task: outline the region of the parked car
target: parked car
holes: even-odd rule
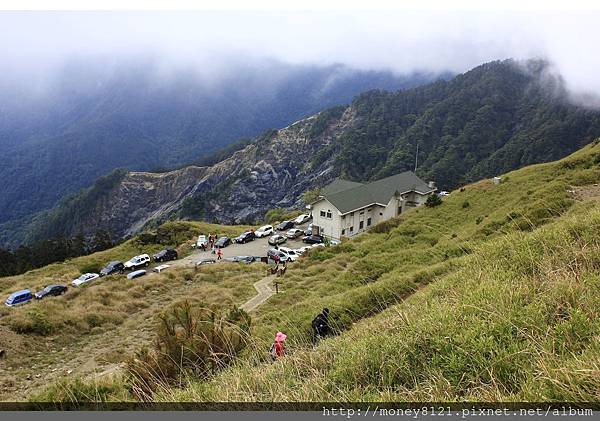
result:
[[[256,237],[254,232],[252,231],[248,231],[241,234],[233,240],[234,242],[242,244],[247,242],[249,241],[253,241]]]
[[[24,290],[18,291],[11,294],[5,301],[5,305],[10,306],[15,306],[19,305],[24,304],[31,301],[33,297],[30,290],[26,289]]]
[[[278,245],[283,243],[287,241],[287,238],[281,235],[277,234],[272,236],[268,239],[268,244],[273,245]]]
[[[294,223],[291,221],[284,221],[282,222],[275,228],[279,231],[284,231],[294,227]]]
[[[309,244],[313,244],[322,243],[323,241],[323,237],[318,235],[309,235],[311,236],[307,236],[303,237],[302,241],[305,243]]]
[[[73,287],[76,287],[94,280],[99,278],[99,274],[93,273],[85,273],[76,279],[71,282],[73,283],[71,283]]]
[[[311,245],[311,248],[318,248],[320,247],[323,248],[327,246],[323,243],[315,243]]]
[[[67,286],[63,285],[58,285],[54,284],[56,285],[49,285],[45,287],[41,290],[35,293],[35,295],[34,295],[36,299],[42,299],[46,297],[47,296],[54,296],[63,295],[67,290]]]
[[[274,230],[272,225],[266,225],[259,228],[255,231],[255,236],[259,238],[265,237],[270,235],[272,234]]]
[[[163,264],[163,265],[156,266],[153,270],[153,272],[159,273],[166,269],[167,269],[171,266],[167,264]]]
[[[208,241],[206,236],[204,235],[199,235],[196,243],[196,247],[199,248],[204,248],[208,247]]]
[[[450,193],[447,191],[442,191],[437,195],[442,196],[448,196]]]
[[[302,230],[295,228],[288,230],[285,235],[286,237],[290,239],[294,239],[304,235],[304,233]]]
[[[293,220],[294,224],[299,225],[303,224],[307,222],[311,219],[311,215],[307,214],[302,214]]]
[[[146,275],[146,270],[142,270],[144,269],[140,270],[133,271],[127,275],[127,278],[131,280],[132,279],[133,279]]]
[[[329,245],[332,246],[336,246],[342,243],[341,242],[341,241],[333,239],[332,239],[329,241]]]
[[[216,241],[215,246],[219,248],[223,248],[231,244],[231,239],[228,237],[225,236],[220,238]]]
[[[301,255],[305,254],[308,251],[312,249],[312,247],[310,246],[304,246],[296,250],[296,252]]]
[[[268,258],[278,263],[286,262],[291,260],[289,255],[286,253],[277,249],[269,249],[267,253]]]
[[[216,260],[212,258],[206,258],[208,259],[203,259],[196,262],[195,265],[196,267],[205,265],[212,264],[216,263]]]
[[[166,261],[175,260],[178,258],[178,254],[176,250],[172,249],[164,249],[159,252],[153,256],[154,261],[157,262],[162,262]]]
[[[100,276],[104,276],[119,272],[119,273],[123,272],[125,268],[123,263],[119,261],[110,261],[100,272]]]
[[[254,262],[259,261],[260,263],[260,257],[252,256],[234,256],[230,258],[225,259],[228,261],[241,263],[250,264]]]
[[[280,247],[279,250],[285,253],[289,256],[289,260],[294,261],[296,261],[300,256],[301,255],[294,250],[290,248],[284,247]]]
[[[131,270],[135,270],[142,267],[146,267],[149,266],[150,260],[150,258],[148,254],[142,254],[132,258],[124,264],[125,269]]]

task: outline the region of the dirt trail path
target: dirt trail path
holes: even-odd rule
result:
[[[272,296],[275,292],[272,286],[272,282],[276,275],[270,275],[258,281],[253,285],[257,292],[257,295],[252,298],[242,305],[240,308],[248,312],[252,311],[262,304]]]

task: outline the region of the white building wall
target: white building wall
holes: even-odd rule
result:
[[[311,206],[313,218],[312,224],[319,227],[321,231],[321,235],[335,239],[339,239],[341,235],[341,219],[338,210],[328,201],[325,199],[316,203]],[[325,212],[325,216],[322,216],[321,212]],[[331,218],[327,216],[331,214]]]
[[[416,207],[423,205],[426,201],[429,195],[429,194],[423,195],[415,192],[411,192],[403,195],[403,211]]]
[[[428,195],[422,195],[414,192],[410,192],[400,197],[393,196],[385,207],[378,205],[372,205],[359,209],[342,216],[335,206],[325,199],[313,204],[311,207],[313,218],[312,224],[319,227],[321,235],[338,240],[342,237],[351,237],[367,230],[378,223],[393,218],[413,207],[408,205],[411,202],[419,206],[426,202]]]

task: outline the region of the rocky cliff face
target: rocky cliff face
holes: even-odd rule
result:
[[[184,207],[189,206],[197,210],[203,219],[225,223],[260,220],[267,211],[275,207],[302,207],[301,194],[307,190],[327,183],[338,175],[334,168],[333,155],[314,168],[310,158],[335,140],[353,120],[352,108],[348,106],[339,118],[331,119],[319,132],[315,133],[315,123],[323,124],[323,119],[318,115],[302,120],[269,135],[235,153],[229,158],[210,167],[191,166],[165,173],[130,172],[95,204],[87,216],[72,224],[69,234],[84,233],[89,234],[98,229],[108,230],[118,238],[134,234],[149,224],[161,222],[173,217],[180,216]]]

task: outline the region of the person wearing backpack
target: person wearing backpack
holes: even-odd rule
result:
[[[277,332],[274,343],[271,345],[270,352],[271,360],[275,361],[285,355],[285,348],[284,343],[287,337],[287,335],[281,332]]]
[[[313,331],[313,342],[316,343],[321,339],[328,335],[330,331],[329,320],[328,321],[329,309],[324,307],[323,311],[314,318],[311,324]]]

